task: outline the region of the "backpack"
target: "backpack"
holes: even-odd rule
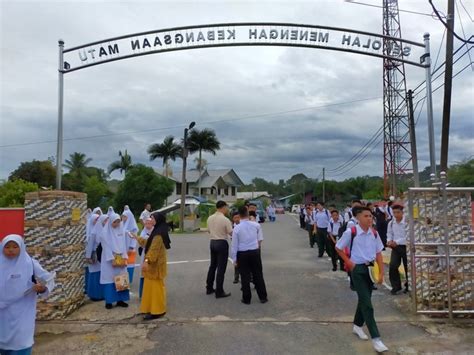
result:
[[[98,263],[99,262],[101,262],[102,251],[102,247],[101,243],[99,243],[96,249],[96,254]]]

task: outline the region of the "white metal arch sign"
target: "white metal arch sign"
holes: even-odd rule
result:
[[[62,144],[63,140],[63,92],[64,74],[94,66],[133,57],[176,51],[217,47],[250,46],[273,46],[309,48],[348,52],[382,58],[392,64],[402,63],[425,68],[427,97],[428,123],[432,122],[431,83],[429,44],[429,34],[425,34],[423,43],[362,31],[343,28],[303,24],[263,22],[246,22],[244,23],[223,23],[169,28],[125,35],[94,42],[70,48],[64,48],[64,41],[59,40],[59,86],[58,119],[57,174],[56,187],[61,189]],[[429,140],[434,142],[434,131],[429,127]]]
[[[100,64],[133,57],[173,51],[215,47],[244,46],[283,46],[315,48],[349,52],[385,58],[423,67],[425,64],[419,62],[420,57],[425,53],[425,44],[398,38],[394,38],[372,33],[341,28],[289,23],[231,23],[227,24],[214,24],[171,28],[133,34],[112,38],[62,50],[64,55],[64,65],[62,69],[65,73]],[[388,48],[384,48],[384,40],[389,43]]]

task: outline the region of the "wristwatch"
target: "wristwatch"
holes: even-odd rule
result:
[[[147,263],[150,261],[147,259],[145,259],[144,262]]]

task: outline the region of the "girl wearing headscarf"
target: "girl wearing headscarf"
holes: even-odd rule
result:
[[[111,309],[115,301],[119,307],[128,307],[127,301],[130,299],[129,290],[121,291],[117,291],[115,285],[115,276],[121,275],[127,272],[126,261],[128,257],[127,252],[125,235],[119,214],[113,213],[109,216],[109,220],[105,227],[100,239],[102,248],[100,276],[100,281],[103,291],[107,310]],[[125,264],[118,263],[116,262],[125,260]]]
[[[136,247],[137,243],[135,239],[130,238],[126,237],[126,238],[127,250],[129,256],[127,269],[129,276],[130,284],[133,280],[134,271],[135,267]],[[139,230],[133,214],[127,205],[122,214],[122,220],[126,236],[127,236],[129,232],[136,234]]]
[[[169,228],[166,222],[166,218],[163,214],[156,212],[150,216],[155,220],[155,225],[148,239],[133,235],[137,240],[140,245],[145,247],[144,253],[145,257],[142,269],[144,280],[143,294],[141,299],[140,312],[145,314],[144,319],[149,320],[155,319],[163,316],[166,312],[166,290],[164,281],[167,274],[167,260],[166,249],[170,248]]]
[[[96,207],[92,212],[89,208],[86,215],[86,250],[88,245],[90,238],[91,233],[98,216],[102,214],[100,207]],[[85,269],[85,286],[84,293],[86,293],[87,294],[89,278],[89,273],[90,271],[88,266],[86,266]],[[87,259],[86,262],[87,264]]]
[[[13,234],[5,237],[1,243],[0,264],[0,354],[26,355],[31,353],[34,342],[34,337],[36,310],[36,301],[38,296],[45,297],[53,290],[55,274],[45,271],[36,260],[32,259],[28,254],[22,237],[18,235]]]
[[[154,228],[155,224],[155,220],[150,217],[143,219],[144,223],[144,227],[139,236],[145,240],[147,240],[151,234]],[[140,278],[139,291],[139,298],[141,299],[143,291],[143,286],[144,280],[143,271],[142,274]],[[140,266],[142,266],[144,262],[145,256],[143,252],[140,257]]]
[[[100,238],[103,232],[108,219],[108,215],[97,216],[89,237],[86,249],[86,261],[88,265],[89,272],[87,286],[87,294],[91,300],[95,301],[104,300],[103,291],[100,282],[100,271],[101,267],[99,258],[101,257],[97,255],[97,249],[100,243]]]

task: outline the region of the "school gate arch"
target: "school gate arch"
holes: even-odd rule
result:
[[[72,72],[107,63],[140,56],[183,50],[223,47],[250,46],[267,46],[296,47],[340,51],[388,59],[396,63],[403,63],[425,69],[430,160],[434,163],[434,135],[432,110],[431,69],[429,34],[425,32],[423,43],[352,29],[304,24],[265,22],[245,22],[241,23],[222,23],[168,28],[124,35],[65,49],[63,40],[59,40],[59,66],[57,156],[56,188],[61,190],[63,129],[64,75]]]

